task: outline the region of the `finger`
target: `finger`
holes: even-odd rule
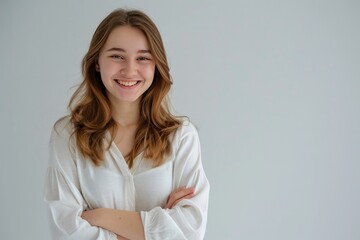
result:
[[[181,201],[181,200],[193,198],[191,197],[196,196],[194,195],[196,194],[192,193],[190,194],[189,194],[175,201],[170,207],[170,209],[174,207],[175,205]]]
[[[182,189],[178,189],[174,192],[170,194],[170,200],[171,198],[173,199],[177,199],[182,198],[182,197],[192,193],[196,190],[193,188],[180,188]]]
[[[172,192],[168,201],[168,202],[171,206],[176,200],[180,199],[185,196],[194,192],[194,190],[192,189],[181,189],[183,190],[173,192],[173,194]]]
[[[194,193],[194,188],[181,188],[183,189],[178,189],[170,194],[169,198],[165,207],[166,208],[171,208],[171,206],[173,206],[176,201],[179,201],[185,197]]]
[[[172,208],[177,204],[177,203],[184,199],[188,199],[193,197],[194,195],[194,193],[190,193],[190,194],[182,196],[182,197],[175,199],[167,205],[170,205],[167,207]]]
[[[170,193],[169,197],[168,195],[167,204],[173,201],[174,199],[175,198],[176,198],[175,194],[181,194],[180,192],[184,190],[185,189],[186,189],[185,187],[181,187]]]
[[[178,189],[171,193],[168,198],[167,202],[165,206],[165,208],[170,208],[176,200],[180,198],[185,194],[185,195],[187,194],[185,190],[187,189],[184,188],[180,188],[182,189]]]

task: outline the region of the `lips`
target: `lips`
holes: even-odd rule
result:
[[[133,80],[129,81],[119,80],[120,79],[115,79],[115,82],[121,86],[127,87],[131,87],[137,85],[140,81]]]

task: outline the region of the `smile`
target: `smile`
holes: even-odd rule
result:
[[[115,79],[115,82],[122,86],[129,87],[134,86],[140,82],[141,81],[126,81]]]

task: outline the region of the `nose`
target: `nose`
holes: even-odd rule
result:
[[[123,65],[121,70],[120,72],[124,77],[129,78],[130,78],[136,75],[137,73],[137,66],[136,62],[132,61],[126,61]]]

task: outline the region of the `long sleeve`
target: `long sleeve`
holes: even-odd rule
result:
[[[185,199],[176,204],[172,209],[164,209],[157,207],[149,211],[142,211],[141,215],[145,233],[145,240],[166,239],[183,239],[196,240],[203,239],[206,230],[208,203],[209,193],[210,187],[202,166],[200,144],[198,134],[195,128],[191,123],[187,123],[188,125],[182,129],[175,140],[177,146],[173,172],[173,190],[182,187],[195,187],[195,196],[190,199]]]
[[[45,178],[44,199],[48,207],[50,230],[51,228],[52,239],[95,240],[114,240],[118,238],[115,234],[101,228],[93,227],[86,221],[81,218],[81,213],[85,210],[87,206],[82,196],[75,162],[76,154],[74,144],[70,141],[69,143],[71,133],[69,127],[64,126],[64,119],[56,125],[51,135],[49,147],[49,164]]]

